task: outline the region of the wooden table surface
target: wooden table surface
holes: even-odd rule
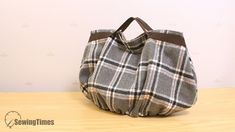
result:
[[[45,92],[12,93],[0,92],[0,132],[14,131],[27,132],[36,132],[40,131],[47,132],[101,132],[158,132],[175,131],[184,132],[200,132],[204,131],[209,132],[235,132],[235,88],[220,88],[218,89],[199,89],[199,95],[197,104],[193,107],[183,112],[180,112],[172,116],[163,118],[161,117],[139,118],[134,118],[127,116],[120,115],[105,111],[99,109],[95,106],[79,92],[51,92],[43,93]],[[54,125],[38,125],[34,126],[30,125],[13,125],[12,128],[7,127],[4,120],[6,115],[6,122],[17,118],[16,112],[20,114],[22,120],[33,120],[37,119],[48,120],[54,120]],[[15,112],[9,112],[11,111],[17,111]]]

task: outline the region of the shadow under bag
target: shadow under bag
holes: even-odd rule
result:
[[[197,81],[193,66],[184,39],[183,34],[179,32],[168,30],[153,30],[149,25],[139,18],[130,17],[117,30],[96,30],[91,32],[90,38],[83,55],[79,77],[81,88],[86,97],[92,101],[99,108],[121,114],[125,114],[133,117],[144,116],[154,116],[161,115],[166,116],[179,111],[189,108],[196,102],[197,94]],[[145,32],[131,40],[126,40],[123,32],[134,19],[138,23]]]

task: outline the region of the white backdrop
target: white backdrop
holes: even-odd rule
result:
[[[154,29],[169,29],[183,32],[185,37],[190,54],[194,63],[198,79],[199,88],[234,87],[235,85],[235,2],[232,0],[179,0],[175,1],[171,0],[87,0],[84,1],[80,0],[0,0],[0,91],[73,91],[79,90],[78,77],[80,63],[86,43],[89,37],[90,30],[101,28],[109,29],[110,28],[118,28],[129,16],[137,16],[147,21]],[[133,38],[142,32],[135,22],[125,33],[129,39]]]

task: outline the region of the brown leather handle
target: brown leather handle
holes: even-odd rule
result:
[[[145,33],[153,29],[146,23],[146,22],[141,19],[137,17],[131,17],[125,21],[113,34],[114,36],[117,32],[121,31],[121,32],[125,31],[128,26],[133,22],[131,21],[135,21],[133,20],[137,21],[137,22],[143,30]]]

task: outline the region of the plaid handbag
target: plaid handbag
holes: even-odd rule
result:
[[[184,39],[183,34],[179,32],[168,30],[154,30],[145,22],[139,18],[130,17],[116,30],[98,30],[92,31],[82,59],[79,76],[80,84],[82,91],[88,99],[89,99],[99,108],[121,114],[125,114],[133,117],[142,116],[152,116],[161,115],[166,116],[179,111],[189,108],[196,102],[197,92],[197,81],[193,66]],[[140,25],[144,32],[137,37],[131,40],[126,40],[123,32],[130,24],[134,19]]]

